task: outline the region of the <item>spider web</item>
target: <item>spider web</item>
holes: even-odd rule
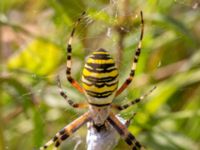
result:
[[[54,82],[54,86],[46,90],[48,92],[52,92],[52,96],[50,97],[46,97],[48,100],[48,104],[52,107],[64,107],[68,105],[65,102],[61,96],[58,100],[59,92],[59,91],[55,83]],[[115,19],[119,16],[118,7],[118,0],[110,0],[110,4],[104,7],[97,12],[98,15],[98,13],[100,14],[105,12],[112,16],[111,18],[115,18],[109,21],[117,20]],[[108,40],[112,41],[108,44],[112,43],[113,44],[109,46],[111,50],[112,49],[115,49],[117,45],[117,41],[114,37],[113,34],[115,34],[113,29],[112,26],[106,25],[102,25],[104,26],[98,26],[104,31],[104,35],[103,37],[107,38],[102,40],[104,41]],[[62,73],[54,73],[50,75],[42,76],[37,76],[39,75],[32,73],[34,74],[27,75],[31,78],[37,82],[41,82],[50,78],[54,78],[55,79],[58,74],[62,74],[62,78],[61,79],[66,82],[64,73],[63,73],[65,69],[63,66],[62,71]],[[31,91],[23,94],[17,97],[17,98],[22,100],[26,97],[33,95],[38,95],[39,98],[42,92],[43,94],[43,87],[41,87],[37,85],[38,86],[34,86],[30,87]],[[85,24],[81,23],[82,28],[78,30],[80,31],[78,32],[84,32],[85,28],[86,28],[95,22],[95,20],[91,18],[88,14],[84,19],[84,23]],[[89,40],[94,38],[98,40],[102,38],[102,36],[103,35],[96,35],[92,34],[88,36],[83,38],[80,38],[81,41],[85,40]],[[74,93],[77,92],[72,90],[67,92],[68,93],[70,98],[74,100],[78,99],[82,99],[80,95],[76,96],[78,94],[72,94],[72,95],[69,93]],[[179,4],[188,6],[188,4],[184,1],[179,2],[181,1],[174,0],[174,2]],[[79,144],[83,142],[79,139],[78,138],[77,143],[77,144],[74,148],[74,150],[79,148]],[[91,51],[92,48],[97,49],[98,47],[99,46],[93,47],[85,47],[86,51]],[[199,5],[199,3],[194,3],[194,5],[189,7],[192,7],[192,9],[197,9]],[[74,113],[70,118],[74,118],[80,114],[80,112],[75,111],[75,115]],[[121,26],[121,30],[126,30],[127,33],[132,32],[128,30],[127,30],[122,27]],[[134,41],[136,42],[138,41],[138,37],[136,35]],[[162,64],[162,62],[160,62],[158,65],[159,68]],[[66,107],[65,110],[68,111],[70,107]],[[65,88],[65,84],[64,83],[63,88]],[[56,116],[54,119],[57,120]],[[96,2],[98,1],[93,0]]]

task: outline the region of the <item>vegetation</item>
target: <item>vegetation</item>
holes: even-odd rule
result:
[[[143,9],[145,24],[145,28],[142,52],[134,81],[122,95],[113,102],[122,104],[141,95],[156,85],[157,89],[147,98],[139,104],[130,108],[122,113],[123,118],[129,118],[135,111],[137,114],[129,129],[148,150],[195,150],[200,149],[200,49],[200,4],[198,0],[170,0],[166,1],[156,0],[122,0],[124,1],[112,0],[108,1],[102,0],[78,0],[74,1],[66,0],[42,0],[38,1],[30,0],[0,0],[0,50],[0,150],[18,150],[37,149],[53,136],[57,131],[87,110],[75,110],[68,106],[60,95],[56,82],[56,75],[60,76],[62,84],[66,91],[69,97],[75,101],[85,101],[85,97],[79,94],[69,83],[65,78],[66,44],[71,30],[75,21],[85,9],[88,14],[83,20],[77,30],[73,43],[73,67],[72,71],[74,78],[80,81],[84,60],[88,54],[98,48],[102,47],[110,51],[110,52],[116,60],[120,69],[120,86],[128,75],[130,70],[133,55],[139,39],[140,27],[139,11]],[[77,143],[81,143],[77,148],[81,150],[85,148],[86,127],[80,130],[62,145],[61,149],[73,149]],[[122,139],[115,150],[128,149],[128,147]]]

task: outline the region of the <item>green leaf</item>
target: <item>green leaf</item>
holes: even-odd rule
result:
[[[57,46],[49,42],[42,40],[33,40],[35,41],[30,42],[23,50],[13,55],[8,61],[8,68],[11,69],[19,69],[24,70],[28,72],[34,73],[38,75],[46,75],[51,73],[55,71],[60,63],[63,56],[62,57],[63,54],[60,48]]]

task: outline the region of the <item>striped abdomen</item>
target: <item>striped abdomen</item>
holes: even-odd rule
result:
[[[99,49],[99,50],[92,53],[88,58],[84,67],[83,72],[82,78],[83,86],[84,89],[88,98],[88,102],[94,104],[106,104],[111,103],[114,97],[118,84],[118,71],[115,65],[114,61],[108,52],[103,49]]]

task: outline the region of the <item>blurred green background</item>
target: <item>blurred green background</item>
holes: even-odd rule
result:
[[[59,75],[63,86],[70,98],[77,102],[81,101],[85,101],[85,97],[80,94],[70,85],[65,76],[65,70],[66,54],[65,50],[67,41],[75,20],[79,17],[82,11],[86,10],[87,14],[78,28],[73,41],[73,64],[72,73],[75,79],[80,80],[82,70],[85,59],[89,53],[101,47],[109,50],[115,59],[120,69],[120,86],[130,72],[133,54],[135,50],[139,39],[140,29],[140,24],[139,11],[143,9],[145,24],[145,30],[142,51],[134,80],[127,90],[115,99],[114,103],[123,104],[141,95],[156,85],[157,89],[147,98],[141,103],[122,112],[123,118],[129,118],[133,112],[138,112],[129,129],[148,150],[200,150],[200,144],[200,33],[200,2],[197,0],[170,0],[166,1],[162,0],[112,0],[108,1],[104,0],[78,0],[74,1],[66,0],[37,0],[0,0],[0,7],[0,127],[0,150],[26,150],[36,149],[49,140],[56,132],[87,110],[75,110],[68,106],[59,93],[58,87],[56,85],[56,76]],[[61,149],[68,149],[73,150],[76,144],[79,142],[78,149],[85,150],[85,145],[86,127],[83,127],[62,145]],[[121,140],[115,150],[129,149],[125,142]]]

